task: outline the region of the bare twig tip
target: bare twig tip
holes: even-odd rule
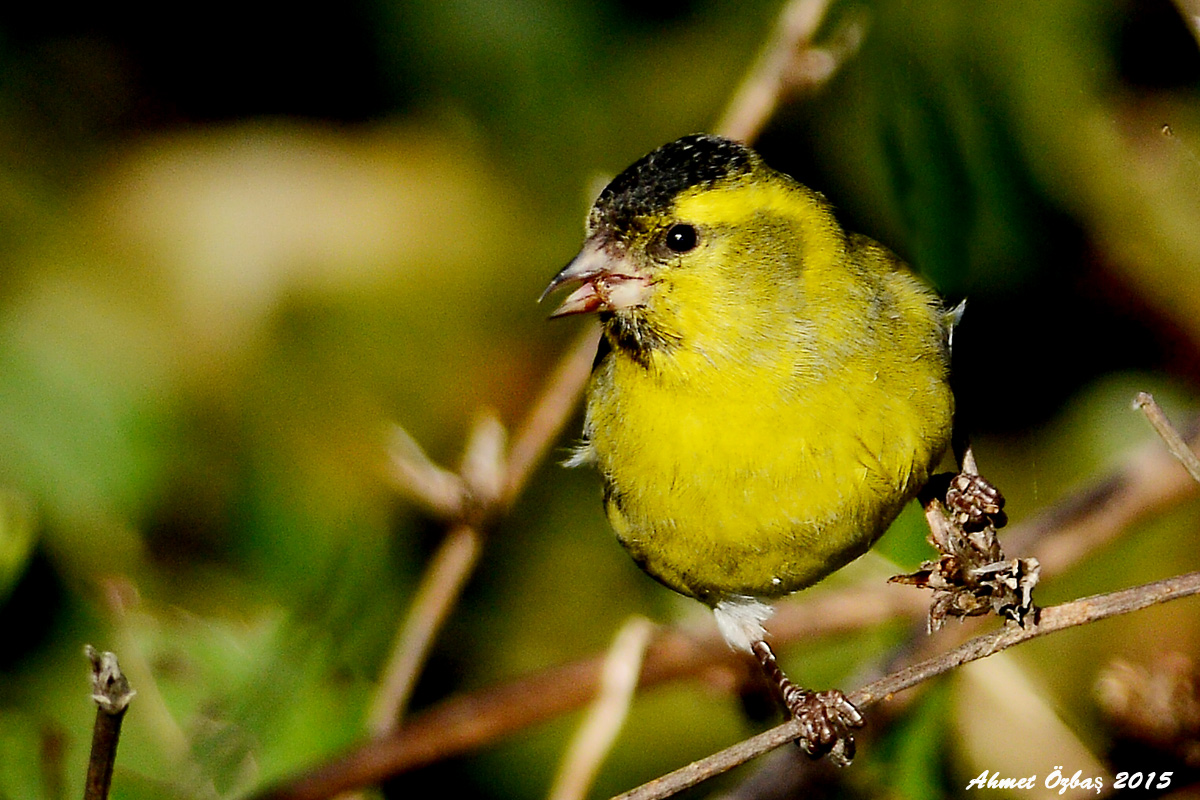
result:
[[[136,693],[120,669],[116,655],[110,651],[100,652],[89,644],[85,646],[84,653],[91,663],[92,669],[92,700],[107,714],[119,714],[124,712]]]
[[[1200,459],[1168,419],[1165,413],[1151,395],[1146,392],[1139,392],[1133,402],[1134,409],[1142,411],[1171,454],[1182,464],[1193,479],[1200,483]]]
[[[423,502],[429,509],[446,518],[455,518],[461,514],[467,494],[467,488],[459,476],[435,464],[410,434],[399,425],[392,425],[388,450],[390,466],[388,473],[396,487],[414,499]]]
[[[496,413],[489,409],[483,409],[477,415],[465,451],[460,473],[476,504],[491,505],[498,500],[503,490],[507,468],[506,460],[507,432]]]

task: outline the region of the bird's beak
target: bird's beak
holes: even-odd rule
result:
[[[588,242],[583,249],[550,283],[539,298],[539,302],[556,289],[565,285],[578,285],[577,289],[566,298],[550,316],[552,318],[599,311],[612,311],[644,305],[651,281],[625,257],[614,256],[603,247],[593,242]]]

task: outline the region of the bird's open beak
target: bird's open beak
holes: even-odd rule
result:
[[[577,289],[566,298],[550,316],[552,318],[599,311],[612,311],[644,305],[650,282],[627,258],[614,256],[597,244],[588,242],[583,249],[550,283],[539,298],[539,302],[556,289],[565,285],[578,285]]]

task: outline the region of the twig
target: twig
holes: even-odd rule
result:
[[[454,517],[461,521],[451,526],[422,576],[416,593],[394,642],[392,653],[368,715],[368,729],[377,736],[395,729],[399,724],[436,634],[456,602],[478,559],[482,546],[480,527],[499,497],[504,480],[504,428],[494,414],[486,411],[478,417],[473,427],[458,475],[445,473],[459,483],[457,507]]]
[[[1133,407],[1142,411],[1152,426],[1163,440],[1169,451],[1184,467],[1195,481],[1200,482],[1200,459],[1172,425],[1161,408],[1149,393],[1141,392],[1135,398]]]
[[[590,375],[600,333],[599,325],[594,323],[585,326],[569,349],[560,360],[546,387],[516,435],[508,455],[508,474],[501,502],[505,506],[510,505],[523,488],[532,471],[561,432],[572,413]]]
[[[977,637],[952,650],[899,671],[849,694],[849,700],[861,709],[886,699],[896,693],[964,664],[993,654],[1025,641],[1054,632],[1200,593],[1200,571],[1104,595],[1085,598],[1041,610],[1037,623],[1023,628],[1011,624],[993,633]],[[801,731],[795,720],[779,726],[655,780],[619,796],[616,800],[662,800],[795,739]]]
[[[616,636],[603,665],[600,690],[584,722],[571,744],[549,795],[550,800],[582,800],[586,795],[604,758],[610,750],[624,722],[637,686],[643,659],[654,625],[644,617],[634,617],[623,626]]]
[[[430,462],[423,464],[424,454],[411,442],[410,460],[428,475],[445,474],[440,484],[449,488],[452,480],[457,483],[455,501],[445,508],[451,519],[460,520],[451,526],[423,574],[413,601],[395,639],[393,650],[368,716],[368,728],[376,735],[383,735],[398,726],[435,636],[458,598],[478,559],[482,546],[482,537],[479,527],[500,495],[504,479],[504,428],[494,414],[486,411],[478,417],[472,429],[458,475],[443,470]]]
[[[122,721],[130,701],[136,694],[121,671],[115,654],[108,652],[99,653],[90,645],[86,645],[83,651],[91,663],[92,673],[92,698],[98,706],[95,721],[84,794],[84,800],[106,800],[110,789]]]
[[[748,143],[754,142],[785,96],[804,89],[813,89],[827,82],[836,72],[841,63],[857,49],[862,37],[862,24],[857,22],[845,24],[834,36],[830,47],[818,48],[811,45],[832,0],[792,0],[781,13],[773,38],[740,86],[716,128],[723,135]]]
[[[1137,521],[1200,494],[1200,486],[1188,476],[1157,441],[1135,451],[1115,472],[1077,493],[1066,497],[1032,519],[1011,528],[1005,539],[1005,546],[1011,552],[1021,553],[1032,552],[1038,559],[1045,574],[1062,572],[1090,553],[1112,540]]]
[[[460,594],[463,584],[477,562],[482,544],[481,536],[472,526],[463,524],[455,527],[444,537],[436,554],[422,576],[419,587],[397,636],[389,663],[369,713],[368,728],[376,737],[385,734],[398,726],[434,637]]]
[[[412,438],[400,428],[395,429],[391,458],[392,476],[398,487],[443,516],[449,523],[447,534],[424,572],[415,597],[397,633],[391,655],[369,713],[368,726],[372,733],[379,737],[397,728],[430,648],[477,563],[483,544],[482,526],[505,510],[520,492],[533,469],[563,428],[588,378],[598,336],[598,326],[593,325],[584,330],[559,363],[508,452],[504,452],[504,431],[498,420],[486,413],[476,422],[458,475],[434,465]]]
[[[586,705],[597,693],[603,664],[601,656],[547,669],[506,684],[451,698],[413,718],[389,736],[369,741],[321,766],[297,775],[255,797],[259,800],[320,800],[360,786],[372,785],[392,775],[461,754]],[[773,640],[780,644],[842,633],[885,622],[900,616],[918,618],[928,609],[924,598],[916,592],[882,584],[821,593],[804,601],[780,604],[772,621]],[[730,650],[714,629],[698,638],[673,629],[663,629],[651,640],[642,668],[638,687],[645,688],[702,673],[729,685],[749,674],[748,662]]]
[[[461,478],[433,463],[413,437],[399,425],[393,425],[391,433],[391,441],[389,447],[389,468],[387,474],[395,488],[409,497],[422,503],[428,511],[442,518],[454,518],[461,514],[464,506],[467,490]]]

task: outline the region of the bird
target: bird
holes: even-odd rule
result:
[[[955,402],[949,381],[950,336],[956,316],[932,289],[894,254],[865,235],[845,232],[825,197],[769,165],[746,144],[712,134],[693,134],[661,146],[622,171],[602,190],[587,215],[584,246],[547,286],[542,298],[562,287],[574,288],[550,317],[597,313],[603,332],[586,392],[583,437],[569,465],[594,464],[602,477],[604,508],[617,537],[641,569],[667,587],[710,606],[726,643],[753,656],[777,688],[788,712],[801,721],[797,743],[811,755],[847,765],[854,756],[853,730],[865,724],[861,713],[839,690],[813,691],[795,686],[780,669],[766,635],[774,600],[811,586],[866,552],[929,480],[950,445]]]

